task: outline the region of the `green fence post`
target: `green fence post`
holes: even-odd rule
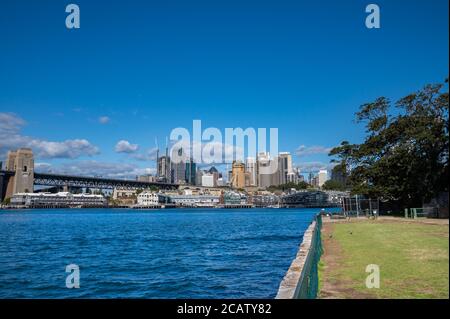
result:
[[[417,209],[415,208],[413,208],[413,219],[417,219]]]
[[[406,208],[404,209],[405,215],[406,220],[408,217],[408,208]]]

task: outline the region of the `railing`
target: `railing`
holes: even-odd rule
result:
[[[427,207],[423,208],[405,208],[405,218],[409,218],[413,219],[420,218],[438,218],[439,216],[439,211],[437,207]]]
[[[296,291],[295,295],[295,299],[314,299],[317,297],[319,286],[318,270],[318,266],[323,250],[321,238],[322,218],[319,213],[316,217],[316,222],[312,237],[310,248],[306,258],[305,262],[299,282]]]
[[[318,292],[318,286],[319,282],[318,277],[318,264],[323,251],[321,238],[322,218],[320,214],[318,214],[313,222],[306,231],[303,236],[303,240],[296,258],[292,263],[280,286],[276,299],[316,299]]]

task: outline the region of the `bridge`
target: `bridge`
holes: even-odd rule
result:
[[[152,187],[156,187],[160,189],[164,189],[168,190],[173,189],[178,189],[179,185],[175,184],[158,182],[146,182],[134,180],[113,179],[109,178],[83,176],[67,175],[43,173],[38,173],[34,172],[34,185],[44,186],[63,187],[93,188],[106,189],[120,188],[131,189],[144,189]],[[0,170],[0,199],[2,202],[5,197],[9,179],[15,175],[15,171]]]

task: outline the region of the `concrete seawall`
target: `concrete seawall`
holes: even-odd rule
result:
[[[316,230],[316,221],[313,221],[309,227],[308,227],[303,236],[303,240],[300,246],[296,257],[291,264],[279,287],[278,292],[275,299],[294,299],[298,298],[298,293],[299,285],[302,279],[305,278],[305,267],[304,267],[311,250],[311,246],[314,233]]]

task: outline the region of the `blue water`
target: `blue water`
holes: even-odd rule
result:
[[[235,210],[211,209],[183,209],[142,211],[117,209],[80,209],[62,210],[42,210],[0,211],[0,298],[274,298],[279,285],[296,253],[304,232],[318,209],[257,209]],[[65,267],[70,264],[77,264],[80,268],[80,289],[69,289],[65,287],[66,276]]]

